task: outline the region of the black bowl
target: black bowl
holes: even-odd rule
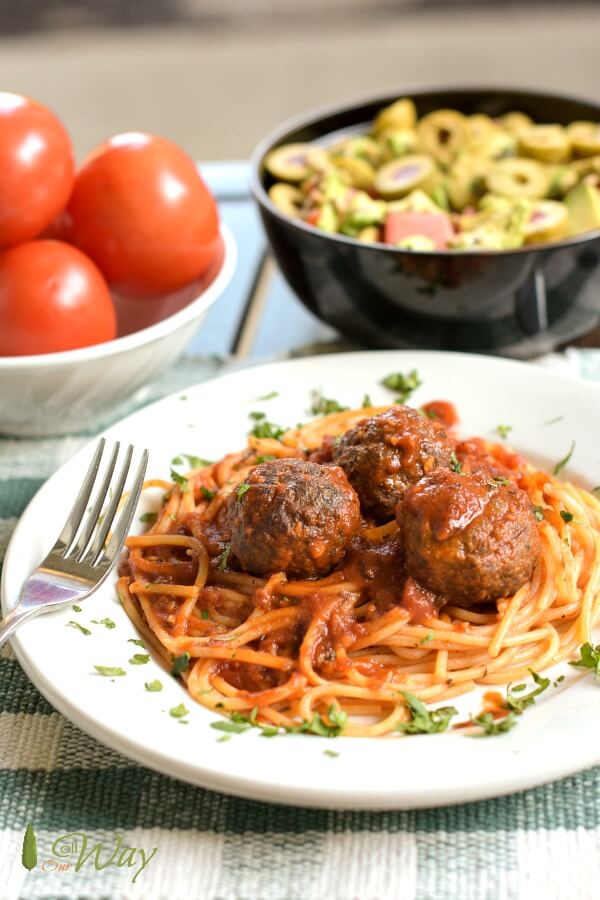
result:
[[[507,251],[410,251],[379,244],[367,244],[343,235],[329,234],[280,212],[266,194],[273,180],[265,170],[264,159],[269,150],[286,143],[320,141],[337,131],[355,132],[368,125],[379,110],[401,96],[413,97],[420,117],[436,108],[451,107],[468,114],[486,113],[494,117],[515,109],[528,113],[535,121],[565,124],[578,119],[600,121],[600,105],[557,95],[502,89],[399,90],[349,104],[318,110],[284,124],[261,142],[252,156],[252,188],[274,256],[292,289],[311,312],[355,341],[375,347],[399,348],[414,347],[496,353],[525,358],[545,352],[589,332],[600,323],[600,229],[557,242]]]

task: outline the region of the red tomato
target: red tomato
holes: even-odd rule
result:
[[[385,242],[394,245],[407,238],[415,236],[424,236],[431,239],[437,249],[443,249],[447,247],[448,241],[454,234],[449,216],[444,213],[438,214],[426,212],[396,211],[388,214],[385,224]]]
[[[56,352],[87,346],[113,339],[116,335],[116,316],[109,290],[102,276],[92,261],[74,247],[57,241],[39,240],[20,244],[0,254],[0,356],[10,356]]]
[[[67,205],[74,181],[74,163],[71,142],[61,122],[47,109],[33,100],[14,94],[0,92],[0,248],[37,237]]]
[[[192,160],[170,141],[149,134],[132,133],[115,136],[89,156],[78,175],[68,210],[72,220],[72,240],[95,261],[109,282],[121,292],[134,296],[155,296],[175,290],[198,277],[206,270],[216,249],[218,240],[218,214],[214,200],[201,178]]]

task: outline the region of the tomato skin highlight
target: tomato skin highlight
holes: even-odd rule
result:
[[[176,145],[162,138],[142,133],[116,135],[96,149],[84,163],[77,177],[68,209],[71,220],[71,236],[74,243],[94,260],[109,282],[116,290],[133,297],[158,296],[178,289],[202,275],[208,267],[218,246],[219,236],[219,220],[215,201],[201,178],[193,161]]]
[[[0,356],[12,356],[58,352],[88,346],[116,338],[116,314],[107,284],[95,264],[77,249],[62,242],[50,240],[38,240],[20,244],[0,253]]]
[[[69,199],[74,182],[75,170],[71,141],[63,125],[54,114],[36,101],[15,94],[0,92],[0,249],[37,237],[64,209]]]

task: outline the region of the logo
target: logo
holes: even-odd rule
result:
[[[112,841],[103,840],[97,841],[85,832],[71,832],[61,835],[54,840],[51,847],[51,855],[38,863],[38,854],[37,839],[32,823],[28,823],[24,834],[21,859],[23,866],[30,871],[37,868],[44,872],[63,872],[71,870],[78,872],[87,864],[99,872],[110,866],[133,869],[131,880],[134,884],[137,878],[149,864],[158,851],[157,846],[148,851],[125,844],[121,835],[115,835]]]

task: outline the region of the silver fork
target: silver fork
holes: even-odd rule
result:
[[[96,591],[105,580],[116,562],[130,527],[143,484],[148,460],[148,451],[144,449],[131,485],[128,498],[112,532],[111,528],[115,519],[131,465],[134,448],[130,444],[125,453],[125,458],[115,475],[120,446],[119,442],[115,443],[93,501],[88,509],[88,503],[98,476],[105,447],[105,439],[101,439],[97,447],[78,494],[61,533],[50,552],[25,583],[19,601],[0,624],[0,647],[20,624],[35,615],[60,608],[84,599]],[[108,496],[108,507],[103,508]]]

